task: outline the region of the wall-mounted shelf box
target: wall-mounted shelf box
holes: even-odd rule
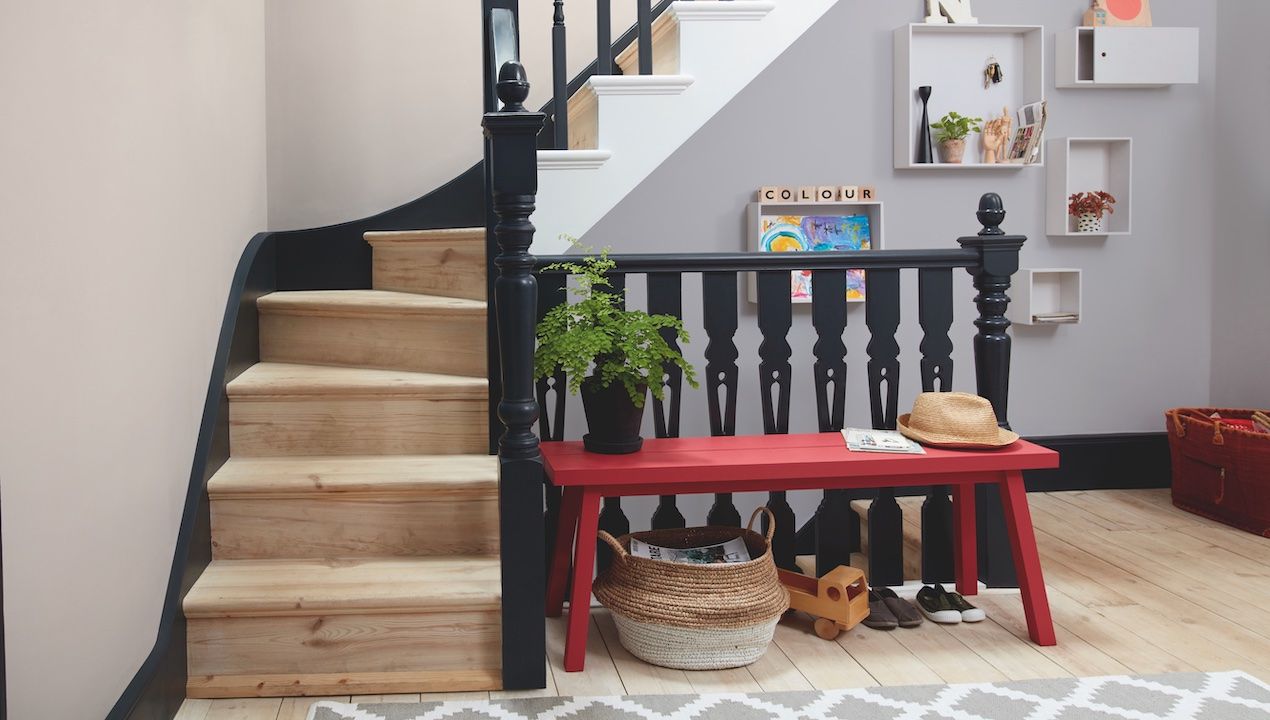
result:
[[[1055,83],[1058,88],[1139,88],[1198,83],[1199,28],[1147,27],[1079,27],[1057,33],[1055,39]]]
[[[1047,220],[1047,234],[1056,237],[1096,237],[1129,235],[1132,229],[1132,140],[1128,138],[1056,138],[1048,141],[1047,196],[1046,204]],[[1104,231],[1089,233],[1076,231],[1076,219],[1067,214],[1068,199],[1074,192],[1109,191],[1117,200],[1112,213],[1104,217]]]
[[[759,252],[762,236],[762,221],[763,217],[824,215],[831,216],[865,215],[869,220],[870,234],[870,250],[881,249],[883,245],[883,203],[879,201],[845,202],[795,202],[752,202],[748,204],[746,217],[748,241],[748,249],[753,252]],[[755,273],[747,273],[748,297],[750,302],[758,302]],[[795,304],[810,304],[811,298],[795,298],[790,301]],[[863,302],[849,299],[848,302]]]
[[[1043,26],[933,24],[915,23],[894,30],[894,168],[937,171],[1010,171],[1043,164],[1045,158],[1031,165],[1006,163],[988,164],[981,163],[982,147],[977,134],[968,139],[965,164],[923,163],[914,163],[922,108],[917,88],[928,84],[933,89],[929,104],[929,120],[934,123],[949,111],[986,119],[999,115],[1005,106],[1013,116],[1021,106],[1044,100],[1044,30]],[[1006,70],[1003,82],[984,89],[983,73],[988,57],[995,57]],[[937,161],[939,157],[938,143],[934,143]]]
[[[1014,276],[1013,291],[1009,292],[1011,300],[1007,310],[1007,318],[1015,325],[1058,325],[1079,323],[1081,316],[1081,270],[1061,268],[1057,269],[1021,269]]]

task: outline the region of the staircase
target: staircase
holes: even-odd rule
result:
[[[373,249],[373,290],[277,292],[259,298],[260,361],[229,383],[230,460],[209,481],[213,561],[183,600],[188,625],[189,697],[378,694],[501,688],[501,647],[496,458],[488,455],[484,229],[367,233]]]
[[[614,58],[624,75],[594,75],[568,100],[569,148],[539,151],[539,188],[533,222],[538,229],[533,247],[534,254],[557,254],[569,249],[562,234],[580,238],[830,9],[838,0],[681,0],[674,3],[651,24],[652,75],[637,75],[638,42]]]

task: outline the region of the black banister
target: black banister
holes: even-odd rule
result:
[[[554,0],[552,36],[552,49],[553,59],[552,64],[553,82],[552,116],[554,143],[554,149],[564,150],[569,148],[568,135],[568,76],[566,42],[566,31],[563,0]]]
[[[638,74],[643,75],[653,75],[652,11],[651,0],[637,0],[638,55]]]
[[[596,14],[597,32],[597,57],[595,75],[612,75],[613,59],[613,50],[611,40],[611,0],[597,0]]]
[[[766,253],[610,254],[608,258],[616,263],[615,272],[635,274],[661,272],[750,272],[772,270],[809,270],[868,269],[890,270],[932,268],[975,268],[980,262],[979,251],[971,249],[938,249],[934,250],[878,250],[866,252]],[[541,274],[564,273],[561,269],[545,270],[548,265],[577,260],[575,255],[536,256],[536,270]]]
[[[498,72],[498,94],[503,109],[485,115],[483,125],[489,148],[492,210],[497,219],[493,229],[498,248],[493,296],[501,374],[501,393],[496,412],[505,429],[498,443],[499,466],[500,566],[502,585],[502,668],[504,689],[545,688],[545,561],[543,489],[544,477],[538,439],[533,430],[539,411],[533,374],[537,293],[533,256],[528,253],[535,229],[529,219],[534,209],[537,184],[536,136],[545,122],[544,114],[526,111],[523,104],[530,88],[520,63],[509,60]]]

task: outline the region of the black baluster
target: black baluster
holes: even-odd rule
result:
[[[652,399],[655,435],[659,438],[679,438],[681,396],[683,373],[680,367],[672,363],[666,363],[663,378],[659,379],[663,384],[665,400]],[[682,319],[682,276],[678,273],[650,273],[647,277],[648,301],[648,313],[653,314],[663,314]],[[652,529],[684,528],[687,522],[678,509],[675,495],[662,495],[652,518]],[[677,332],[672,328],[662,328],[659,333],[673,350],[679,350]]]
[[[952,269],[919,269],[918,274],[919,321],[924,333],[920,347],[922,388],[924,392],[945,392],[951,390],[953,373],[952,344],[949,333],[953,320],[952,293]],[[952,511],[948,485],[936,485],[929,488],[921,510],[921,557],[922,581],[928,584],[952,582],[954,574]]]
[[[638,74],[643,75],[653,75],[652,17],[651,0],[637,0],[638,50]]]
[[[733,339],[738,326],[737,274],[733,272],[706,272],[702,274],[703,296],[703,324],[709,341],[705,350],[707,399],[711,436],[735,436],[736,400],[739,372],[736,360],[740,356]],[[742,523],[740,515],[733,503],[732,493],[717,493],[707,517],[708,525],[740,527]]]
[[[611,0],[597,0],[597,54],[596,75],[612,75],[613,62],[611,36]]]
[[[1005,316],[1012,275],[1019,267],[1019,253],[1026,239],[1023,235],[1007,235],[999,227],[1006,215],[1001,198],[996,193],[987,193],[981,199],[977,216],[983,227],[977,236],[958,238],[962,247],[976,249],[981,256],[977,267],[970,269],[978,293],[975,302],[979,314],[975,324],[978,330],[973,342],[977,393],[991,401],[1000,426],[1009,429],[1007,412],[1011,339],[1007,331],[1011,323]],[[984,484],[976,487],[977,522],[980,578],[990,587],[1017,587],[1017,581],[998,491],[995,486]]]
[[[500,537],[522,539],[500,544],[503,688],[545,688],[545,667],[542,660],[545,649],[545,577],[541,569],[546,562],[543,521],[544,476],[538,438],[532,430],[538,414],[533,371],[535,316],[537,305],[534,259],[529,251],[535,229],[529,219],[534,209],[537,185],[536,138],[545,123],[545,115],[526,111],[523,104],[530,90],[522,66],[510,61],[499,70],[497,87],[503,110],[485,114],[483,125],[491,153],[488,191],[497,220],[493,231],[500,250],[493,263],[497,274],[494,289],[502,394],[496,411],[505,429],[498,441]]]
[[[621,507],[621,497],[605,497],[599,517],[598,526],[600,530],[604,530],[614,537],[619,537],[630,532],[630,524]],[[597,572],[604,572],[612,562],[612,551],[607,544],[599,542],[597,548]]]
[[[898,357],[900,349],[895,337],[900,320],[900,276],[898,270],[867,270],[866,275],[866,323],[871,333],[867,348],[869,389],[873,428],[894,430],[896,426],[900,368]],[[903,584],[903,525],[902,514],[893,489],[884,488],[879,491],[868,512],[869,563],[870,583],[878,586]]]
[[[555,149],[565,150],[569,148],[568,137],[568,72],[566,54],[566,31],[563,4],[563,0],[554,0],[552,39],[553,69],[553,124]]]
[[[792,353],[786,337],[792,324],[792,311],[790,291],[790,277],[788,271],[763,271],[758,273],[757,283],[759,304],[758,323],[763,338],[759,348],[759,382],[765,434],[788,434],[791,374],[792,370],[789,360]],[[767,505],[777,520],[772,545],[773,559],[779,567],[796,571],[796,520],[784,491],[769,492]],[[767,529],[764,515],[764,532]]]
[[[563,368],[558,367],[552,376],[537,380],[536,390],[539,407],[539,438],[544,441],[562,441],[564,437],[564,417],[567,395],[566,377]],[[567,276],[563,274],[548,274],[538,278],[538,301],[537,317],[540,322],[552,308],[566,301]],[[548,483],[545,490],[546,511],[545,516],[546,559],[548,568],[553,552],[560,507],[561,489]]]
[[[815,357],[814,378],[819,432],[840,432],[844,424],[847,365],[845,360],[847,349],[842,339],[847,325],[846,270],[821,270],[812,272],[813,324],[818,337],[812,349]],[[814,516],[814,548],[817,575],[823,575],[838,566],[850,564],[850,554],[859,548],[859,517],[850,507],[849,493],[841,490],[827,490]]]

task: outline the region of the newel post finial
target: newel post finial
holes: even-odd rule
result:
[[[977,266],[968,269],[974,277],[974,286],[978,291],[975,301],[979,314],[975,324],[979,331],[974,339],[977,393],[992,402],[1000,425],[1008,428],[1008,396],[1011,338],[1007,331],[1011,324],[1005,315],[1009,302],[1007,292],[1010,288],[1012,275],[1019,269],[1019,252],[1027,238],[1023,235],[1008,235],[1000,227],[1006,214],[1001,196],[988,192],[981,197],[976,217],[983,226],[978,235],[959,238],[958,242],[964,248],[977,250],[979,256]]]
[[[499,99],[503,104],[502,111],[507,112],[525,112],[524,102],[528,97],[530,88],[524,68],[519,61],[509,60],[502,65],[499,70],[497,84],[497,94]]]

